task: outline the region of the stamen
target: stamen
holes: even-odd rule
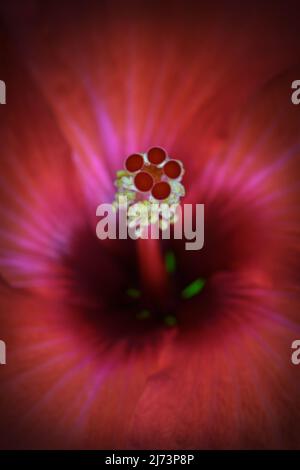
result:
[[[164,149],[157,147],[151,147],[147,153],[136,153],[129,155],[125,162],[125,170],[118,171],[115,183],[117,190],[113,204],[114,210],[127,205],[127,214],[130,228],[134,229],[137,239],[142,237],[143,229],[157,223],[158,222],[160,229],[165,230],[171,224],[176,223],[176,208],[179,204],[181,199],[185,194],[185,189],[181,182],[184,172],[183,164],[177,160],[170,159]],[[151,205],[155,203],[156,211],[156,217],[151,212]],[[163,210],[166,205],[170,207],[170,215],[166,216],[167,211]],[[144,214],[141,221],[141,211],[138,209],[148,209],[142,211]],[[122,204],[125,198],[126,202]]]

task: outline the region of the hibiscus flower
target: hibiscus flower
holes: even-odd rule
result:
[[[291,83],[300,76],[300,69],[294,65],[300,51],[300,42],[297,38],[298,15],[290,2],[255,3],[147,2],[12,2],[2,7],[1,78],[7,85],[7,105],[1,105],[0,264],[0,335],[7,345],[7,364],[0,369],[1,385],[0,418],[2,448],[201,448],[299,448],[299,371],[291,363],[291,344],[299,335],[299,200],[300,110],[291,103]],[[96,235],[96,206],[114,201],[116,175],[130,154],[144,152],[152,146],[160,146],[185,166],[183,203],[205,204],[205,242],[201,251],[186,251],[185,240],[99,240]]]

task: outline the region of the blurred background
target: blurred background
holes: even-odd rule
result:
[[[13,1],[0,4],[0,79],[6,81],[6,104],[0,106],[0,337],[7,345],[7,364],[0,367],[0,446],[4,449],[144,449],[198,449],[299,448],[299,401],[300,369],[291,364],[291,343],[299,337],[299,203],[300,109],[291,102],[291,83],[300,77],[299,9],[294,1],[237,2],[176,1]],[[153,241],[99,240],[96,236],[96,206],[114,201],[115,176],[131,153],[141,152],[158,145],[184,164],[185,203],[205,204],[205,248],[196,252],[185,251],[184,240]]]

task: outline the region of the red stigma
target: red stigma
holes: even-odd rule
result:
[[[166,158],[166,153],[163,148],[157,147],[152,147],[148,152],[148,161],[154,165],[158,165],[162,163]]]
[[[163,170],[166,176],[167,176],[172,179],[176,179],[181,175],[182,169],[181,165],[175,160],[170,160],[164,165]]]
[[[153,185],[153,179],[151,175],[149,173],[142,171],[135,176],[134,183],[137,189],[142,192],[146,192],[150,191]]]
[[[139,170],[143,167],[144,163],[143,157],[141,155],[137,154],[131,154],[126,160],[125,165],[126,169],[130,172],[135,172]]]
[[[170,185],[166,182],[157,182],[153,187],[152,191],[152,195],[155,199],[160,200],[166,199],[170,194],[171,190],[171,189]]]

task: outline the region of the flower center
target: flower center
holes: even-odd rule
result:
[[[114,206],[116,210],[124,206],[123,201],[126,197],[126,205],[127,215],[130,227],[134,229],[137,237],[137,249],[139,264],[140,277],[146,296],[156,298],[159,304],[162,304],[163,297],[170,295],[170,281],[171,265],[170,260],[164,263],[161,245],[157,239],[143,239],[143,233],[153,224],[157,223],[160,229],[164,230],[176,222],[176,209],[180,203],[180,199],[186,194],[181,181],[184,173],[184,168],[182,162],[169,157],[164,149],[160,147],[152,147],[145,153],[135,153],[128,156],[124,164],[124,170],[118,171],[115,183],[117,190],[115,197]],[[148,307],[142,306],[141,310],[136,314],[136,318],[145,320],[151,317],[151,312]],[[134,287],[128,289],[127,293],[129,297],[136,300],[140,298],[142,293]],[[176,324],[176,317],[171,313],[164,316],[165,325],[173,326]],[[155,204],[156,212],[151,210]]]
[[[137,320],[149,320],[155,315],[155,311],[151,311],[151,307],[142,304],[144,297],[144,292],[132,286],[125,291],[127,295],[132,301],[132,303],[135,307],[139,306],[140,310],[137,311],[135,315]],[[198,295],[203,289],[206,282],[204,278],[198,278],[182,289],[180,295],[182,300],[188,300]],[[164,269],[170,283],[172,283],[172,277],[176,275],[176,257],[174,251],[167,251],[164,256]],[[175,327],[177,324],[176,311],[163,310],[163,315],[161,315],[161,320],[167,327]],[[169,292],[164,292],[165,296]]]
[[[121,206],[121,201],[126,197],[128,208],[133,207],[128,214],[132,225],[137,222],[143,226],[148,226],[155,222],[151,217],[145,216],[143,221],[137,219],[133,214],[139,213],[139,209],[144,208],[150,209],[152,204],[168,206],[173,207],[173,211],[164,211],[164,215],[160,224],[161,229],[166,228],[167,224],[175,222],[174,212],[181,199],[185,194],[185,189],[181,182],[184,172],[184,168],[182,162],[169,157],[164,149],[157,147],[152,147],[145,153],[134,153],[127,157],[124,164],[124,170],[117,171],[117,178],[115,182],[117,189],[115,196],[114,206],[117,210]]]

